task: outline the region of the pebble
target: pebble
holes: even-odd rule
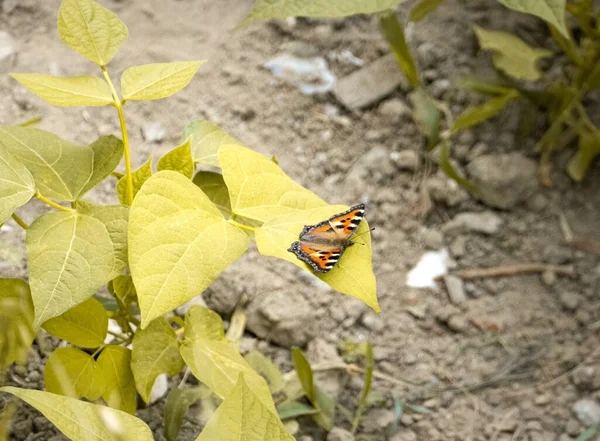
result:
[[[466,331],[469,327],[469,323],[465,317],[461,315],[454,315],[449,318],[447,324],[448,328],[453,331],[457,333],[462,333]]]
[[[379,114],[390,119],[397,121],[410,119],[412,115],[412,111],[410,107],[402,100],[397,98],[393,98],[383,102],[379,107]]]
[[[363,326],[372,331],[377,332],[381,331],[385,326],[383,319],[377,314],[370,310],[364,313],[361,318],[361,322]]]
[[[351,432],[348,431],[339,427],[335,427],[328,433],[327,437],[327,441],[354,441],[354,437]]]
[[[552,286],[556,282],[557,276],[556,278],[556,273],[552,271],[544,271],[541,276],[542,283],[547,286]]]
[[[402,170],[417,171],[420,167],[421,163],[421,159],[419,153],[413,150],[403,150],[398,152],[392,152],[390,155],[391,159],[395,162],[398,168]]]
[[[460,277],[452,275],[445,275],[444,278],[445,285],[451,302],[456,305],[462,305],[467,299],[466,295],[463,281]]]
[[[464,256],[466,252],[466,248],[467,236],[458,236],[452,242],[449,248],[451,255],[456,258]]]
[[[573,372],[572,377],[573,382],[579,389],[589,391],[593,391],[600,390],[600,363],[596,364],[590,365],[583,365],[579,367]]]
[[[578,419],[587,427],[600,422],[600,405],[595,401],[588,399],[581,399],[576,402],[573,407],[573,410]]]
[[[427,248],[435,250],[441,249],[443,245],[443,236],[440,231],[431,229],[425,228],[422,233],[423,242]]]
[[[433,43],[429,42],[424,42],[417,47],[416,51],[419,62],[422,69],[426,69],[430,68],[435,67],[441,55],[439,50]]]
[[[442,230],[447,233],[470,232],[475,232],[490,235],[497,233],[504,220],[492,211],[486,211],[484,212],[464,212],[457,215],[450,221],[443,226]]]
[[[16,44],[11,34],[5,31],[0,31],[0,73],[8,73],[13,67],[16,56]]]
[[[397,433],[390,438],[389,437],[389,441],[417,441],[417,436],[415,432],[411,430],[401,430],[401,431]]]
[[[451,87],[451,82],[446,79],[438,79],[432,83],[430,87],[432,95],[436,98],[441,99]]]
[[[435,176],[427,180],[427,189],[431,197],[434,201],[443,203],[450,207],[454,207],[465,201],[469,200],[470,197],[467,191],[458,185],[455,181],[451,180],[445,176]]]
[[[361,421],[361,425],[364,432],[369,433],[386,433],[388,430],[394,423],[396,419],[395,412],[389,409],[378,408],[369,411],[366,413]]]
[[[575,419],[571,418],[567,423],[565,427],[565,432],[570,435],[572,436],[576,436],[580,434],[582,430],[580,423]]]
[[[568,311],[572,312],[576,310],[580,304],[581,300],[581,296],[579,294],[572,292],[562,292],[559,296],[559,301],[563,308]]]
[[[149,143],[159,143],[163,141],[166,135],[166,131],[160,122],[152,121],[145,121],[142,127],[142,135],[145,141]]]

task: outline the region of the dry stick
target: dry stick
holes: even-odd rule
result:
[[[575,238],[570,240],[565,240],[564,243],[566,245],[580,250],[590,252],[595,254],[600,255],[600,242],[590,239],[581,239]]]
[[[542,273],[548,271],[569,276],[574,275],[574,267],[571,265],[557,265],[541,263],[530,263],[526,264],[518,264],[501,266],[486,268],[479,268],[467,269],[459,271],[456,274],[460,277],[467,280],[472,279],[492,277],[496,277],[513,276],[521,274],[534,273]]]

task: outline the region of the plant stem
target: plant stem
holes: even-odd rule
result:
[[[36,193],[35,196],[37,198],[44,202],[50,206],[59,210],[67,212],[73,212],[76,211],[72,209],[67,207],[62,206],[40,194],[41,193]]]
[[[125,102],[120,100],[119,96],[109,76],[105,66],[101,66],[103,75],[110,88],[113,95],[114,102],[113,105],[117,109],[119,117],[123,143],[126,171],[127,196],[128,204],[131,205],[133,201],[133,177],[131,167],[131,157],[126,122],[124,117],[123,108]]]
[[[254,232],[256,231],[256,228],[252,227],[239,223],[232,219],[230,219],[229,222],[239,228],[243,230]]]
[[[14,212],[11,216],[16,223],[21,227],[26,230],[30,227],[15,213]]]
[[[99,347],[98,348],[91,356],[93,358],[100,352],[104,349],[105,345],[104,344]]]

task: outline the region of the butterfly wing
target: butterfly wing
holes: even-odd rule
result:
[[[333,216],[329,219],[318,224],[310,226],[306,226],[299,236],[301,240],[311,241],[316,240],[320,242],[327,240],[332,240],[348,239],[360,224],[364,216],[365,208],[364,204],[360,204],[351,208],[347,211]]]
[[[298,258],[311,266],[315,272],[322,273],[327,273],[332,269],[340,258],[344,250],[344,247],[333,247],[321,244],[316,244],[296,241],[292,244],[288,251],[293,252]]]

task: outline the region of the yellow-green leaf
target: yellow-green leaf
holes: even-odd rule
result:
[[[110,282],[108,287],[109,291],[112,290],[112,293],[118,297],[126,306],[138,297],[132,279],[130,275],[122,275],[117,277]]]
[[[190,141],[189,139],[181,145],[171,150],[159,159],[157,166],[157,171],[170,170],[178,172],[191,179],[193,177],[195,168],[191,152]]]
[[[260,221],[265,221],[274,217],[303,210],[326,206],[325,202],[313,193],[297,184],[282,171],[279,166],[268,158],[247,148],[237,145],[224,145],[219,150],[219,162],[223,172],[223,177],[229,191],[233,213],[241,216]]]
[[[272,394],[275,394],[283,390],[285,384],[283,376],[281,372],[270,360],[257,350],[252,350],[246,354],[245,359],[254,370],[265,379]]]
[[[537,1],[525,0],[497,0],[508,8],[518,11],[531,14],[541,18],[557,28],[561,33],[561,34],[567,38],[569,37],[565,21],[565,12],[566,0],[541,0]]]
[[[36,190],[47,197],[65,201],[76,201],[108,176],[117,166],[123,156],[123,146],[122,141],[112,135],[101,137],[89,146],[77,145],[64,140],[53,134],[39,129],[28,127],[5,127],[0,127],[0,149],[6,149],[22,163],[32,174],[35,182]]]
[[[152,176],[152,156],[150,156],[146,162],[146,163],[136,170],[132,172],[133,188],[133,194],[134,198],[146,180]],[[127,183],[126,176],[122,176],[117,183],[116,189],[119,200],[123,205],[129,205],[127,193]]]
[[[360,299],[377,312],[380,310],[376,294],[376,282],[372,267],[371,243],[368,224],[364,219],[355,233],[362,244],[357,244],[348,248],[331,271],[325,274],[314,274],[320,279],[338,291]],[[313,273],[310,267],[299,259],[292,253],[287,250],[293,242],[298,240],[299,236],[305,225],[312,225],[327,219],[333,215],[347,210],[346,206],[327,206],[310,210],[294,212],[268,220],[264,225],[256,230],[255,239],[260,253],[266,256],[272,256],[287,260],[307,271]]]
[[[98,289],[109,281],[113,272],[114,264],[113,244],[106,228],[100,221],[92,217],[74,212],[51,212],[41,216],[27,229],[26,244],[29,261],[29,275],[33,301],[35,308],[35,320],[34,325],[36,329],[47,320],[58,316],[94,295]]]
[[[210,121],[197,120],[191,122],[185,126],[182,137],[182,142],[191,138],[191,146],[194,162],[219,167],[218,151],[221,146],[231,144],[240,145],[241,143],[235,138],[229,135],[218,126]]]
[[[147,328],[136,332],[133,341],[131,367],[134,377],[137,390],[145,402],[149,402],[152,388],[157,377],[163,373],[167,373],[172,377],[181,371],[185,364],[179,352],[179,347],[176,334],[165,318],[161,317],[151,322]]]
[[[162,170],[148,179],[136,197],[131,208],[129,227],[129,259],[133,280],[136,287],[142,318],[141,324],[143,329],[154,319],[186,302],[206,289],[226,267],[244,254],[249,244],[248,235],[225,220],[220,212],[202,191],[180,173]]]
[[[421,0],[411,11],[409,15],[409,21],[415,22],[419,22],[432,12],[446,0]]]
[[[218,316],[207,308],[196,306],[192,306],[186,315],[185,322],[185,340],[180,349],[182,357],[196,378],[207,386],[218,396],[223,398],[229,394],[235,385],[239,374],[244,373],[247,382],[265,406],[275,412],[275,407],[269,389],[264,379],[254,371],[229,340],[224,338],[222,333],[223,325],[219,318],[221,332],[217,332],[217,320]],[[197,327],[196,324],[206,320],[210,325]],[[188,331],[188,327],[194,327],[193,331]]]
[[[313,374],[312,367],[300,349],[296,347],[292,347],[292,359],[295,371],[302,387],[305,395],[313,405],[316,405],[316,395]]]
[[[579,142],[579,148],[575,155],[570,160],[567,165],[567,171],[573,180],[580,182],[583,180],[589,166],[596,157],[600,155],[600,136],[597,132],[592,134],[580,135]]]
[[[521,96],[518,92],[513,90],[505,95],[493,98],[480,105],[467,109],[456,119],[452,130],[456,131],[476,125],[494,116],[503,110],[509,102]]]
[[[434,100],[425,89],[419,88],[410,93],[409,98],[413,107],[413,119],[419,130],[428,140],[428,146],[431,150],[439,142],[440,136],[440,125],[442,116],[436,105]]]
[[[69,47],[100,66],[105,66],[111,60],[128,36],[128,30],[126,26],[116,15],[93,0],[63,0],[58,15],[58,31],[63,42]]]
[[[108,327],[108,317],[101,303],[97,300],[93,298],[89,299],[70,309],[64,313],[45,322],[42,326],[47,332],[56,337],[66,341],[76,346],[87,348],[94,348],[102,345],[106,336]]]
[[[0,224],[4,223],[11,216],[15,209],[23,205],[29,201],[35,192],[35,186],[33,178],[28,169],[7,150],[0,148]]]
[[[200,66],[204,61],[162,63],[150,64],[130,67],[122,74],[121,81],[122,94],[124,100],[153,100],[167,97],[181,90],[189,83]]]
[[[197,401],[201,399],[206,399],[212,395],[211,390],[204,386],[185,389],[181,389],[177,387],[171,389],[167,397],[164,410],[165,416],[164,421],[166,441],[176,441],[180,430],[189,407]]]
[[[474,29],[482,49],[494,50],[493,58],[493,62],[496,68],[517,79],[526,80],[538,80],[542,75],[536,64],[539,59],[552,55],[551,50],[532,48],[520,39],[512,34],[498,31],[490,31],[474,25]]]
[[[25,281],[15,278],[5,278],[0,280],[0,369],[4,369],[11,365],[14,361],[24,362],[35,335],[32,325],[34,317],[34,310],[29,286]]]
[[[105,441],[109,440],[146,441],[153,441],[153,436],[148,426],[141,420],[126,413],[103,406],[85,402],[79,400],[41,391],[26,389],[21,389],[7,386],[0,388],[0,392],[9,393],[21,399],[37,409],[65,435],[74,441]]]
[[[12,77],[23,85],[33,93],[47,102],[56,106],[101,106],[113,103],[114,99],[107,83],[103,80],[94,76],[80,76],[68,78],[58,77],[51,75],[31,73],[33,74],[11,74]]]
[[[379,0],[375,1],[355,0],[339,0],[317,1],[295,0],[256,0],[253,8],[238,26],[239,27],[245,26],[255,21],[264,20],[275,18],[298,17],[320,17],[324,18],[339,17],[343,17],[358,14],[370,14],[390,9],[404,0]]]
[[[128,413],[134,416],[136,409],[136,390],[134,378],[130,367],[131,359],[131,350],[120,346],[108,345],[102,352],[98,358],[97,362],[104,377],[105,388],[102,397],[107,404],[111,407]]]
[[[44,381],[46,389],[49,392],[73,398],[79,398],[83,397],[91,401],[94,401],[100,398],[105,388],[104,375],[97,363],[90,355],[76,348],[67,347],[57,349],[52,353],[47,362],[44,371]]]
[[[101,206],[79,201],[74,205],[78,212],[92,217],[100,221],[105,227],[111,239],[113,246],[114,265],[110,278],[115,278],[121,274],[128,266],[127,254],[127,233],[128,227],[129,207],[116,205],[111,205]]]
[[[230,219],[232,212],[231,207],[231,203],[228,190],[222,175],[218,173],[207,171],[200,171],[194,176],[193,183],[196,185],[202,190],[225,217]]]
[[[398,64],[409,82],[412,88],[420,87],[421,82],[418,73],[417,67],[412,56],[410,49],[407,44],[403,27],[399,21],[396,12],[389,11],[380,17],[380,30],[390,46]]]
[[[236,380],[236,384],[210,419],[196,441],[294,441],[294,438],[285,429],[274,409],[265,405],[248,379],[246,374],[241,373]]]
[[[458,173],[453,166],[450,161],[450,156],[449,152],[450,148],[448,141],[443,141],[440,146],[439,166],[445,174],[461,186],[466,189],[473,192],[478,193],[479,191],[477,186],[458,174]]]

